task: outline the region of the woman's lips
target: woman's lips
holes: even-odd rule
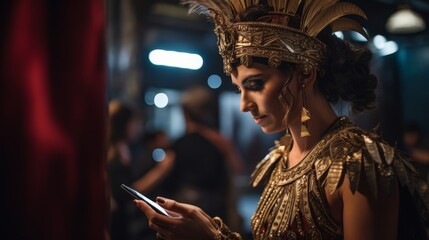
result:
[[[253,117],[256,124],[259,124],[265,119],[266,115],[262,115],[264,116],[255,116]]]

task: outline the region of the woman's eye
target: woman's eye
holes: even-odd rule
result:
[[[264,86],[264,81],[262,80],[249,80],[246,85],[246,88],[250,90],[262,90]]]

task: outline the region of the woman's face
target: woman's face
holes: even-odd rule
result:
[[[281,70],[272,68],[263,64],[253,63],[251,67],[248,68],[242,65],[238,66],[232,74],[232,83],[237,87],[238,91],[241,95],[240,110],[244,112],[250,112],[256,124],[258,124],[265,133],[273,133],[285,130],[284,119],[286,112],[279,99],[280,94],[284,84],[290,76],[286,76]]]

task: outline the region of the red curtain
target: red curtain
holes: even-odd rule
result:
[[[1,4],[1,20],[0,103],[0,121],[2,189],[1,206],[3,210],[0,216],[3,220],[1,239],[105,239],[108,213],[105,166],[106,128],[106,89],[104,0],[12,0]]]

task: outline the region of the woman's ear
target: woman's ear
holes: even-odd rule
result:
[[[315,82],[317,77],[317,71],[315,67],[311,65],[306,65],[308,66],[305,66],[302,72],[301,81],[301,82],[307,86],[314,85]]]

